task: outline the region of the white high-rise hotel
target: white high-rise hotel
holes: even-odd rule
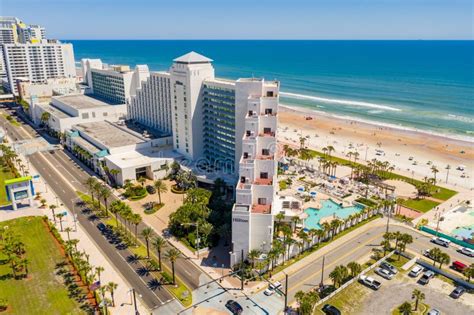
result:
[[[36,25],[27,25],[16,18],[10,17],[0,17],[0,79],[4,80],[3,84],[9,90],[16,95],[18,94],[17,85],[17,79],[25,80],[35,83],[44,83],[47,79],[60,78],[72,78],[76,76],[73,49],[71,44],[64,44],[54,40],[47,40],[45,37],[45,31],[43,27]]]
[[[129,106],[129,118],[155,129],[172,133],[174,150],[197,163],[205,162],[211,170],[210,176],[224,172],[231,176],[236,184],[236,201],[232,215],[232,243],[231,264],[239,263],[242,250],[245,258],[251,249],[270,250],[272,241],[274,208],[273,204],[277,171],[276,144],[277,118],[279,95],[279,82],[253,78],[234,81],[216,78],[211,59],[192,52],[174,60],[169,72],[151,72],[147,80],[142,82]]]

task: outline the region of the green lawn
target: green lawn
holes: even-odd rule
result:
[[[424,213],[429,211],[440,204],[438,202],[426,199],[408,199],[402,202],[402,204],[407,207]]]
[[[5,188],[5,183],[4,185],[5,180],[10,179],[15,177],[15,176],[11,170],[7,167],[2,164],[0,164],[0,206],[5,205],[10,203],[7,200]]]
[[[432,194],[433,199],[434,198],[439,199],[445,201],[457,194],[457,192],[449,189],[438,186],[435,187],[437,188],[434,188],[438,191]]]
[[[29,261],[29,278],[17,280],[8,277],[7,275],[11,273],[10,267],[4,261],[5,257],[0,253],[0,298],[6,299],[10,307],[7,313],[16,314],[84,314],[79,305],[72,299],[68,297],[68,291],[60,276],[55,275],[55,267],[57,263],[64,261],[64,257],[61,254],[58,246],[44,224],[41,217],[27,217],[0,223],[0,226],[7,226],[16,232],[26,247],[26,256]]]
[[[317,307],[314,314],[325,314],[322,310],[323,304],[328,304],[332,305],[336,307],[340,310],[342,314],[354,314],[358,311],[364,300],[366,296],[371,290],[356,281],[344,289],[328,300]]]

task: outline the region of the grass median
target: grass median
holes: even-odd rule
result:
[[[180,278],[176,276],[176,286],[170,285],[163,286],[169,291],[170,291],[183,306],[188,307],[192,305],[192,296],[191,291],[184,283]],[[131,252],[139,257],[139,259],[146,259],[146,248],[144,243],[138,238],[138,246],[134,246],[132,245],[128,247]],[[152,272],[152,274],[156,275],[158,279],[162,277],[165,279],[169,279],[172,272],[166,265],[162,264],[163,271]],[[111,217],[101,218],[102,222],[117,228],[115,218]],[[90,202],[93,200],[90,196],[79,191],[76,191],[77,195],[85,202]],[[158,259],[151,249],[150,251],[150,256],[155,262],[159,260]],[[102,212],[105,212],[105,208],[101,203],[100,206]],[[134,231],[127,229],[133,236]],[[97,202],[97,199],[94,200]]]

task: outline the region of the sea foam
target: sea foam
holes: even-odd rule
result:
[[[338,99],[332,99],[319,97],[308,95],[300,94],[285,92],[280,92],[281,96],[290,98],[299,99],[304,99],[328,103],[338,104],[350,106],[354,106],[371,108],[382,109],[392,111],[401,111],[401,109],[393,107],[386,105],[372,103],[359,101],[355,101]]]

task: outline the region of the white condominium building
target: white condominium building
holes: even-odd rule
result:
[[[232,241],[231,266],[241,262],[241,254],[246,259],[248,252],[254,249],[264,252],[268,252],[272,245],[275,210],[273,206],[275,195],[274,183],[276,185],[277,167],[276,147],[277,115],[279,96],[279,82],[269,82],[259,79],[241,79],[236,82],[239,87],[236,96],[237,102],[246,105],[245,130],[242,140],[242,154],[239,167],[239,182],[236,188],[236,201],[232,213]]]
[[[7,88],[17,96],[17,92],[16,80],[21,78],[31,81],[32,83],[44,81],[51,78],[62,78],[75,77],[76,73],[74,60],[74,56],[72,44],[66,44],[56,42],[52,43],[22,44],[4,44],[3,49],[7,78]]]
[[[128,118],[141,124],[159,131],[165,134],[172,135],[172,122],[170,76],[170,74],[166,72],[152,72],[146,81],[141,82],[141,87],[136,90],[136,95],[132,99],[128,111]]]

